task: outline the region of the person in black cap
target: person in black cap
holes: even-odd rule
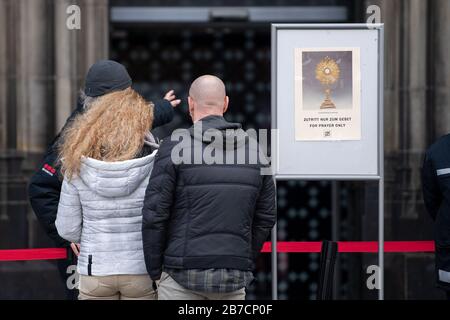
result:
[[[59,172],[60,168],[56,165],[57,159],[57,148],[60,141],[61,134],[75,118],[77,115],[82,113],[92,100],[98,97],[112,92],[126,89],[132,85],[132,80],[124,66],[117,62],[110,60],[100,60],[91,66],[87,74],[85,81],[85,86],[78,99],[76,108],[67,120],[63,128],[50,144],[46,152],[42,163],[38,170],[31,178],[28,189],[30,203],[40,223],[49,237],[54,241],[57,247],[72,248],[73,252],[69,250],[69,258],[66,260],[58,260],[58,268],[61,276],[64,282],[68,299],[77,299],[78,293],[73,289],[69,288],[71,272],[67,269],[70,265],[76,265],[76,256],[78,252],[77,246],[68,242],[60,237],[57,232],[55,224],[62,182]],[[154,102],[153,128],[163,125],[172,121],[174,114],[173,108],[179,105],[182,100],[176,99],[173,89],[166,93],[163,99]]]

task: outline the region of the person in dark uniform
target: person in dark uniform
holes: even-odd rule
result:
[[[423,196],[426,208],[434,221],[434,233],[436,249],[436,270],[437,286],[445,292],[448,300],[450,300],[450,134],[441,138],[428,149],[425,155],[422,171],[422,178]]]
[[[38,170],[31,178],[28,189],[30,202],[38,220],[44,229],[46,233],[54,242],[57,247],[70,248],[73,250],[68,250],[69,256],[67,260],[58,260],[58,268],[66,290],[67,299],[76,299],[78,295],[77,290],[71,289],[69,282],[74,282],[69,278],[73,274],[68,268],[72,265],[76,265],[76,257],[80,251],[77,245],[69,243],[58,235],[55,224],[62,183],[62,178],[59,171],[60,169],[57,164],[57,149],[60,142],[61,133],[67,128],[77,115],[83,113],[85,104],[83,100],[99,97],[107,93],[125,89],[131,86],[132,81],[124,66],[114,61],[108,60],[101,60],[92,65],[87,74],[85,84],[84,93],[85,97],[78,99],[76,108],[67,120],[62,130],[53,140],[46,151],[41,165]],[[173,108],[179,105],[181,101],[175,97],[173,89],[165,95],[163,99],[154,103],[154,116],[153,127],[161,126],[172,121],[174,113]]]

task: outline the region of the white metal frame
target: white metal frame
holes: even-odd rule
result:
[[[272,129],[277,129],[277,32],[279,30],[307,30],[322,29],[331,30],[335,29],[344,30],[366,29],[377,30],[379,34],[378,51],[378,74],[379,78],[378,91],[378,175],[374,176],[350,175],[277,175],[275,170],[275,182],[278,180],[293,180],[316,181],[324,180],[337,181],[378,181],[379,190],[378,209],[378,239],[379,249],[378,253],[379,275],[379,300],[384,300],[384,113],[384,105],[383,101],[384,95],[384,24],[272,24],[271,31],[271,47],[272,53],[271,68],[271,111]],[[272,231],[271,237],[272,247],[271,259],[272,263],[272,299],[278,300],[277,255],[277,228],[276,224]],[[272,159],[276,159],[277,146],[276,139],[272,139]]]

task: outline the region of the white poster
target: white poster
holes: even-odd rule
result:
[[[295,48],[295,135],[297,141],[330,141],[361,140],[361,87],[360,64],[360,48]]]

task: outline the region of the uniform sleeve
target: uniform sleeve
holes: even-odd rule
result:
[[[60,135],[58,135],[49,146],[44,157],[44,159],[38,171],[31,177],[28,189],[29,200],[32,208],[39,222],[48,236],[54,241],[56,245],[62,247],[70,244],[58,235],[55,225],[55,222],[61,189],[61,184],[59,168],[56,163],[57,155],[57,146],[60,139]],[[68,126],[71,122],[82,110],[82,105],[79,103],[76,109],[68,119],[63,129]]]
[[[421,174],[422,178],[422,185],[423,197],[426,209],[433,219],[435,220],[440,206],[442,201],[442,194],[439,187],[437,179],[436,170],[433,165],[430,157],[428,153],[425,156]]]
[[[264,243],[267,239],[276,221],[276,209],[275,205],[276,201],[275,186],[273,176],[265,175],[263,177],[262,187],[257,201],[253,220],[252,231],[252,247],[254,259],[255,259],[261,250]]]
[[[142,234],[145,262],[148,273],[153,280],[158,280],[162,272],[163,256],[165,250],[168,224],[170,216],[176,184],[176,170],[175,166],[171,160],[171,149],[170,142],[166,143],[163,141],[155,158],[154,167],[146,191],[143,209],[143,215]]]
[[[158,127],[164,125],[172,121],[174,116],[174,109],[168,100],[162,99],[154,102],[154,118],[152,128]]]
[[[64,179],[62,186],[55,224],[58,234],[63,238],[70,242],[79,243],[81,239],[82,221],[82,210],[78,190],[73,184],[66,179]]]
[[[34,211],[39,222],[48,236],[55,242],[57,246],[66,246],[69,244],[58,235],[55,226],[56,213],[58,205],[61,188],[61,182],[58,176],[58,171],[55,167],[56,153],[54,146],[50,146],[40,168],[31,178],[28,188],[29,201],[33,210]]]

